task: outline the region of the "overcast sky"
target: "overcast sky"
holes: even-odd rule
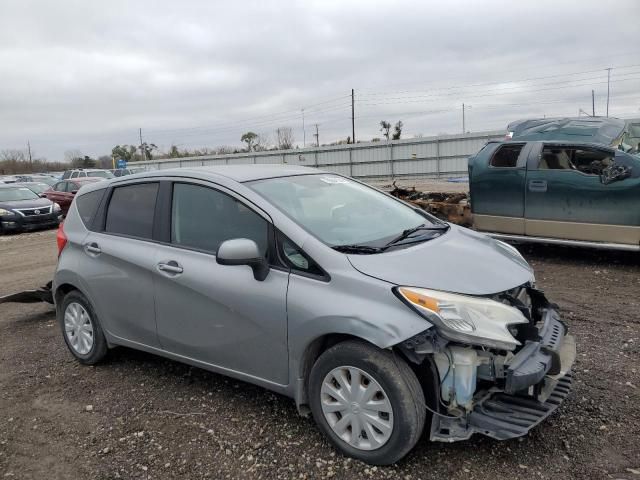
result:
[[[310,146],[318,122],[321,144],[351,136],[350,92],[355,88],[356,138],[364,141],[380,135],[379,121],[404,121],[403,137],[462,132],[462,103],[466,103],[466,129],[472,131],[503,129],[512,120],[530,116],[577,115],[580,108],[591,113],[591,89],[596,90],[596,114],[605,114],[607,67],[612,67],[610,116],[640,117],[640,0],[522,1],[332,1],[129,1],[1,0],[0,5],[0,149],[23,148],[29,140],[36,155],[59,161],[69,149],[93,156],[108,154],[115,144],[137,143],[140,126],[145,140],[166,149],[172,144],[186,147],[241,145],[240,136],[248,130],[271,136],[278,126],[292,126],[297,144],[303,145],[302,112],[305,108],[306,142]]]

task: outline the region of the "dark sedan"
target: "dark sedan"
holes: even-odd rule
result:
[[[60,206],[48,199],[40,197],[27,187],[10,184],[6,185],[0,185],[0,234],[9,232],[31,230],[57,226],[61,220],[62,214]]]
[[[94,177],[85,177],[81,178],[75,178],[72,180],[66,180],[60,181],[51,187],[51,189],[44,192],[43,195],[48,199],[59,204],[62,210],[63,214],[66,214],[76,193],[82,186],[86,184],[105,180],[104,178]]]

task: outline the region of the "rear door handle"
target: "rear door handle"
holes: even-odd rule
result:
[[[171,261],[162,262],[158,263],[157,268],[161,271],[173,275],[177,275],[183,273],[183,268],[176,261],[170,260]]]
[[[96,255],[101,253],[101,250],[98,244],[94,242],[93,242],[86,244],[84,248],[88,252]]]
[[[547,181],[545,180],[530,180],[529,183],[529,191],[534,192],[538,192],[543,193],[547,191]]]

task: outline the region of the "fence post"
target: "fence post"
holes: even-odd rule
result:
[[[389,142],[389,158],[391,173],[391,177],[393,181],[395,178],[394,158],[393,153],[393,144]]]
[[[440,166],[441,168],[440,161],[440,142],[438,138],[436,141],[436,174],[437,178],[440,178]]]
[[[348,149],[349,155],[349,176],[352,177],[353,177],[353,163],[352,156],[353,148],[349,147]]]
[[[257,157],[255,154],[253,157],[253,163],[256,164],[257,162]]]

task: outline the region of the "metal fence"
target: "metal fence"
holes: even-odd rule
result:
[[[372,142],[344,145],[285,150],[191,157],[138,162],[134,165],[145,165],[150,169],[219,165],[256,164],[285,164],[309,166],[358,178],[371,179],[377,178],[463,176],[467,175],[467,158],[477,152],[487,141],[504,138],[504,131],[490,131],[486,132],[409,139],[405,140]]]

